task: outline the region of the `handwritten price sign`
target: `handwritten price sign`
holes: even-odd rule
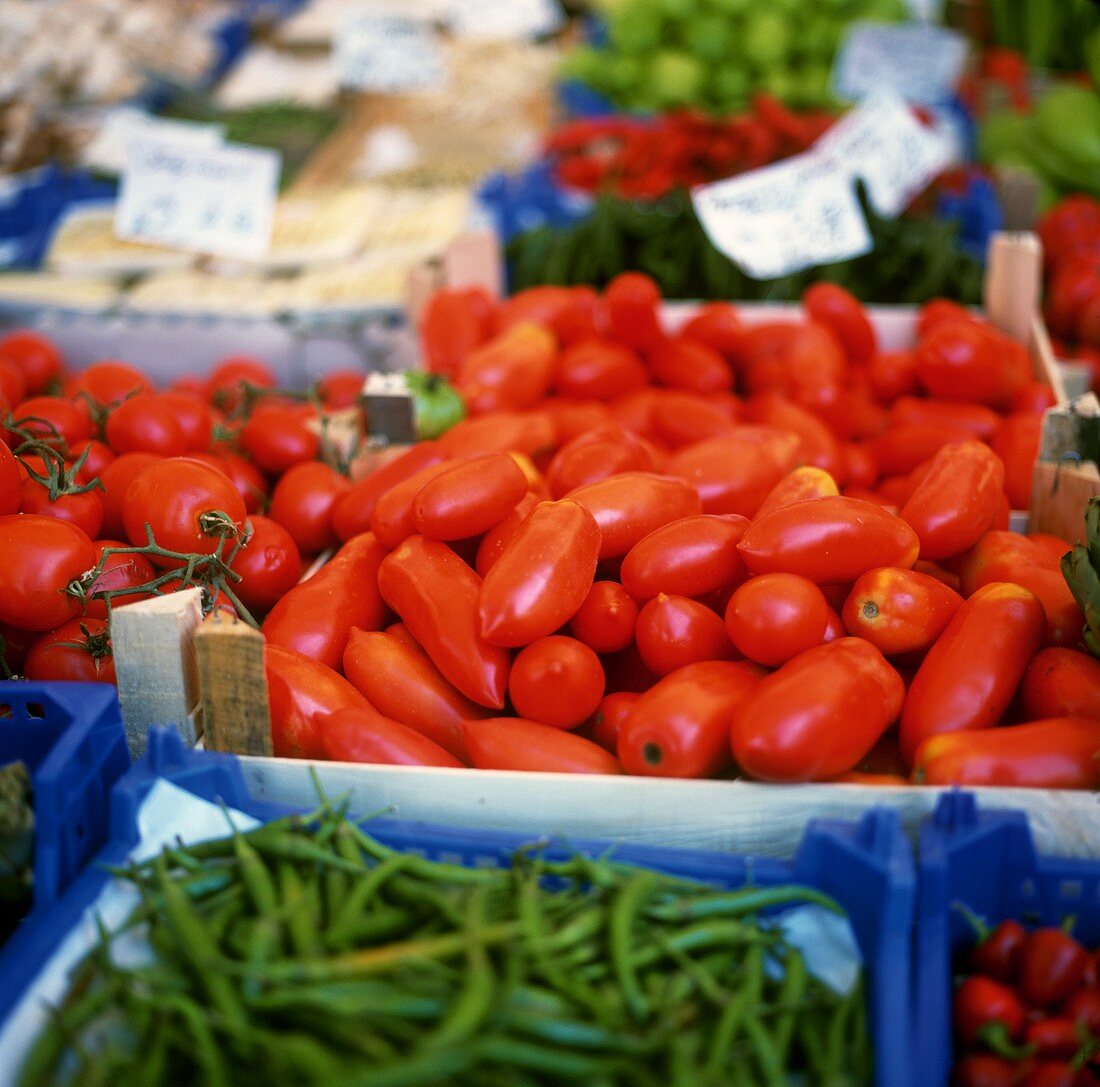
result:
[[[199,147],[192,143],[155,139],[132,142],[128,147],[119,200],[116,207],[115,230],[119,238],[172,246],[207,254],[240,259],[261,259],[267,252],[271,241],[280,158],[276,151],[240,146]]]
[[[418,17],[387,11],[354,10],[349,12],[340,27],[335,44],[335,61],[341,86],[369,92],[394,93],[438,88],[446,83],[447,69],[439,37],[433,26]]]
[[[449,7],[448,24],[456,34],[483,39],[511,39],[520,40],[556,32],[564,24],[564,14],[557,0],[458,0]]]

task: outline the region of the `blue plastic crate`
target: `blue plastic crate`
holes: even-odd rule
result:
[[[869,999],[877,1060],[876,1087],[909,1087],[911,1080],[909,1021],[909,954],[915,887],[913,855],[894,811],[874,810],[855,823],[811,821],[793,861],[737,856],[714,852],[621,845],[614,849],[615,859],[725,886],[805,883],[833,896],[847,911],[869,974]],[[155,782],[162,778],[207,800],[220,801],[262,820],[276,818],[295,809],[251,798],[236,757],[188,750],[173,732],[153,730],[146,757],[118,783],[111,800],[111,842],[51,913],[30,921],[0,957],[0,1024],[106,883],[105,865],[120,864],[137,840],[136,817],[142,801]],[[370,833],[385,844],[429,857],[473,866],[506,865],[517,849],[532,842],[523,834],[447,827],[385,817],[370,822]],[[608,852],[609,842],[573,839],[548,843],[546,856],[560,859],[577,852],[595,856]]]
[[[975,942],[975,931],[959,906],[965,907],[991,925],[1011,917],[1028,925],[1059,924],[1071,914],[1075,919],[1074,934],[1089,945],[1100,943],[1100,861],[1038,856],[1024,812],[979,810],[973,794],[958,791],[945,794],[922,826],[919,839],[918,896],[914,964],[914,1045],[920,1061],[921,1083],[933,1087],[948,1084],[952,1059],[951,1016],[952,959]]]
[[[41,683],[0,681],[0,764],[21,760],[27,765],[32,781],[35,818],[33,907],[36,913],[54,904],[108,839],[108,817],[111,789],[131,765],[115,688],[107,684],[81,683]]]

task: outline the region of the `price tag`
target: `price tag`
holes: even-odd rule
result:
[[[829,158],[810,152],[768,167],[693,190],[694,208],[711,243],[755,279],[774,278],[810,267],[863,255],[872,249],[872,241],[848,175]]]
[[[926,22],[938,22],[942,20],[945,0],[905,0],[907,9],[913,18]]]
[[[852,110],[817,141],[814,150],[832,159],[853,180],[858,177],[865,181],[871,203],[879,214],[895,218],[954,158],[952,144],[944,135],[921,124],[906,104],[894,95],[878,94]]]
[[[340,85],[363,91],[395,93],[439,88],[446,83],[447,69],[440,39],[434,27],[423,19],[393,11],[354,10],[347,13],[336,37],[334,55]]]
[[[161,244],[229,258],[260,260],[266,253],[271,241],[280,156],[273,150],[230,145],[205,147],[168,140],[148,139],[129,143],[115,219],[115,232],[119,238]]]
[[[448,24],[454,33],[464,36],[495,40],[510,39],[521,40],[553,33],[564,25],[564,14],[557,0],[458,0],[449,6]]]
[[[156,139],[182,143],[192,143],[202,147],[216,147],[222,144],[224,137],[224,126],[159,118],[131,106],[118,106],[107,112],[97,133],[82,153],[82,162],[89,167],[108,173],[121,174],[125,168],[127,148],[131,142]]]
[[[968,46],[964,36],[944,28],[922,23],[888,24],[857,22],[852,25],[838,53],[834,67],[833,84],[837,96],[846,101],[858,101],[878,91],[892,91],[907,102],[930,104],[944,101],[953,95],[966,62]]]

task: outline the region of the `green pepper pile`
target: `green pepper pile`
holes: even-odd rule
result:
[[[72,988],[24,1064],[20,1084],[204,1084],[213,1087],[324,1084],[328,1087],[409,1087],[446,1084],[497,1087],[569,1083],[647,1087],[787,1084],[789,1074],[808,1084],[863,1084],[872,1077],[863,985],[840,997],[816,979],[762,911],[783,904],[812,903],[837,911],[834,901],[805,886],[751,887],[732,892],[603,859],[550,862],[536,852],[520,853],[507,868],[466,868],[387,848],[326,804],[310,816],[288,818],[218,841],[168,849],[148,862],[116,872],[138,888],[142,902],[123,931],[147,931],[153,957],[133,966],[116,963],[108,934],[74,973]]]
[[[752,279],[711,245],[696,216],[689,195],[678,191],[659,201],[648,203],[626,201],[607,195],[600,196],[590,217],[569,228],[543,227],[516,236],[508,245],[511,290],[517,291],[541,284],[603,286],[626,269],[646,273],[658,283],[666,299],[798,301],[809,285],[822,280],[839,284],[865,302],[919,304],[938,296],[967,304],[980,303],[982,272],[980,264],[956,246],[958,227],[951,221],[932,218],[904,217],[892,221],[877,215],[860,192],[864,212],[874,243],[873,251],[864,256],[770,280]]]

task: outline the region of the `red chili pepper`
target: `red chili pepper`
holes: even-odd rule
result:
[[[1049,1007],[1067,998],[1081,982],[1090,956],[1078,942],[1061,929],[1046,927],[1035,930],[1029,934],[1020,954],[1018,988],[1020,995],[1032,1006]]]
[[[1074,1087],[1075,1081],[1075,1070],[1070,1063],[1056,1061],[1054,1062],[1043,1062],[1035,1066],[1022,1082],[1021,1087]]]
[[[1083,1041],[1082,1031],[1072,1018],[1060,1017],[1040,1019],[1029,1024],[1026,1028],[1023,1039],[1025,1046],[1033,1047],[1035,1056],[1041,1058],[1057,1058],[1068,1059],[1074,1057],[1082,1047]]]
[[[1093,988],[1081,988],[1069,996],[1059,1007],[1059,1015],[1085,1027],[1092,1035],[1100,1035],[1100,991]]]
[[[955,1087],[1015,1087],[1018,1082],[1018,1067],[1015,1063],[993,1054],[985,1053],[972,1053],[963,1057],[955,1067],[952,1081]]]
[[[978,975],[965,978],[955,991],[953,1002],[953,1019],[955,1031],[964,1045],[973,1046],[983,1042],[997,1048],[1004,1048],[1003,1044],[1017,1039],[1024,1026],[1026,1012],[1023,1003],[1013,990],[997,981]]]
[[[981,938],[971,951],[969,957],[969,967],[972,972],[983,974],[1001,982],[1010,983],[1014,980],[1018,967],[1021,950],[1027,937],[1027,932],[1019,922],[1010,919],[1001,922]]]

